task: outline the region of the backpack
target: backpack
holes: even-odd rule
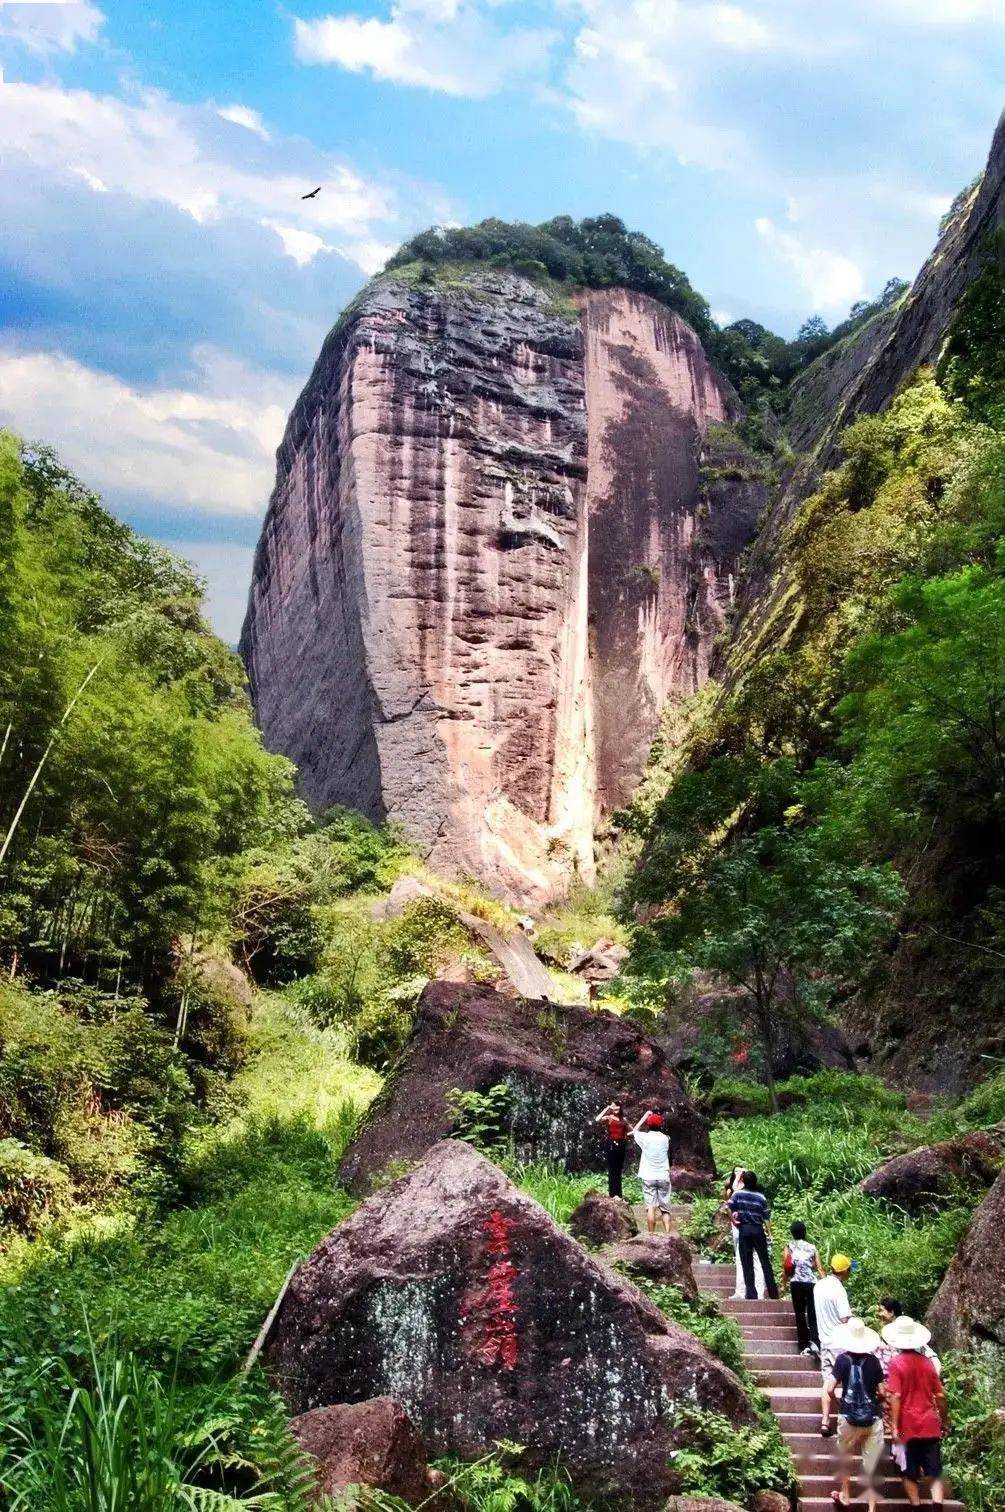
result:
[[[849,1355],[849,1376],[843,1392],[842,1407],[842,1415],[851,1426],[864,1428],[872,1426],[877,1420],[878,1415],[875,1403],[866,1386],[862,1360]]]

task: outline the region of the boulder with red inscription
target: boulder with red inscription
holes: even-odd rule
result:
[[[670,1141],[673,1182],[680,1191],[707,1188],[714,1170],[708,1128],[658,1044],[647,1038],[632,1021],[591,1009],[508,996],[487,987],[436,981],[424,988],[413,1032],[383,1091],[374,1102],[341,1167],[341,1180],[355,1193],[364,1193],[390,1164],[419,1157],[432,1143],[452,1133],[454,1117],[447,1096],[453,1090],[485,1092],[505,1081],[511,1089],[505,1127],[500,1130],[522,1161],[557,1163],[572,1173],[604,1170],[603,1134],[594,1117],[615,1097],[620,1098],[632,1123],[650,1106],[662,1111]]]
[[[302,1449],[316,1467],[316,1496],[335,1497],[355,1486],[375,1488],[398,1497],[414,1507],[427,1500],[436,1488],[428,1467],[425,1447],[420,1435],[399,1402],[387,1396],[351,1404],[342,1403],[316,1408],[295,1417],[288,1426]]]
[[[590,1494],[619,1496],[651,1508],[675,1490],[671,1451],[691,1441],[685,1412],[696,1407],[723,1413],[739,1427],[753,1423],[751,1407],[739,1380],[693,1336],[664,1317],[636,1288],[590,1255],[496,1167],[462,1141],[445,1141],[433,1147],[410,1173],[373,1196],[325,1240],[294,1274],[276,1320],[266,1354],[273,1378],[294,1410],[300,1413],[338,1401],[361,1402],[385,1394],[400,1402],[432,1451],[477,1458],[501,1438],[526,1445],[528,1465],[542,1465],[559,1454],[577,1487]]]

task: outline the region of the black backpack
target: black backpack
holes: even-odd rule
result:
[[[868,1391],[864,1377],[864,1363],[862,1359],[849,1355],[849,1375],[843,1391],[842,1414],[850,1426],[863,1428],[872,1426],[877,1420],[878,1414],[875,1401]]]

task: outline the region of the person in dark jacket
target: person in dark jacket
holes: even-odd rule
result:
[[[754,1267],[754,1255],[760,1259],[769,1298],[777,1300],[779,1295],[772,1264],[769,1241],[770,1235],[770,1204],[759,1188],[756,1172],[743,1171],[743,1186],[737,1189],[727,1203],[732,1223],[737,1227],[739,1235],[738,1246],[747,1300],[757,1300]]]
[[[622,1103],[615,1101],[606,1106],[594,1121],[605,1126],[605,1146],[608,1180],[608,1193],[610,1197],[623,1198],[622,1180],[627,1148],[628,1125],[625,1117]]]

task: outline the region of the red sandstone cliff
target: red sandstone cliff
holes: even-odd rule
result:
[[[437,868],[476,874],[514,899],[543,899],[591,872],[595,821],[626,798],[639,776],[663,701],[701,685],[739,558],[764,504],[763,484],[701,485],[701,449],[708,424],[737,418],[738,402],[684,321],[647,297],[618,290],[584,293],[578,311],[557,308],[536,285],[510,274],[481,273],[459,283],[417,288],[388,275],[372,283],[331,333],[292,415],[278,455],[277,480],[258,549],[242,648],[265,741],[298,763],[303,795],[316,808],[342,803],[400,824]]]

